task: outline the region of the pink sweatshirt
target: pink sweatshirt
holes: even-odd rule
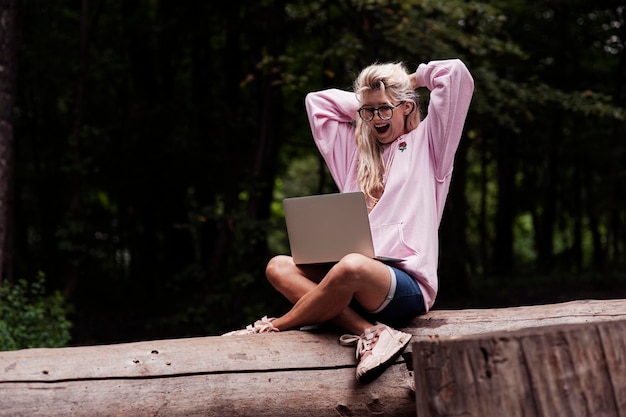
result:
[[[459,143],[474,88],[474,82],[468,70],[460,60],[442,60],[419,65],[416,74],[418,84],[431,90],[427,117],[414,129],[386,147],[382,159],[390,168],[387,178],[384,193],[369,215],[376,254],[406,259],[402,263],[394,265],[402,269],[416,279],[422,290],[427,311],[432,307],[438,290],[437,268],[438,264],[438,231],[451,179],[455,153]],[[335,89],[308,93],[305,102],[314,139],[340,191],[347,192],[359,191],[357,180],[358,153],[355,139],[355,129],[350,122],[356,119],[360,105],[354,93]]]

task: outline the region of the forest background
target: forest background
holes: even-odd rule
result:
[[[303,104],[306,92],[331,87],[348,89],[359,70],[373,62],[402,61],[410,68],[432,59],[461,58],[475,77],[476,90],[456,160],[452,185],[441,228],[440,294],[434,308],[489,307],[626,296],[626,87],[626,8],[621,1],[597,0],[470,1],[454,0],[261,0],[217,3],[196,1],[2,0],[2,49],[2,76],[1,121],[2,287],[30,284],[62,300],[74,345],[215,334],[244,325],[264,314],[281,314],[288,305],[264,279],[264,267],[271,255],[289,252],[281,203],[283,197],[332,192],[335,186],[313,144]],[[429,92],[420,91],[425,109]]]

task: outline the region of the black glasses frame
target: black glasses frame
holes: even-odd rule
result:
[[[405,102],[402,102],[394,106],[386,105],[375,108],[373,107],[362,107],[358,109],[358,113],[360,117],[364,122],[368,122],[373,120],[376,113],[380,119],[385,121],[390,120],[393,116],[393,110],[403,104]],[[386,110],[384,109],[388,109],[392,112],[389,117],[383,117],[380,112],[381,109]],[[371,117],[367,118],[363,116],[363,111],[371,112]]]

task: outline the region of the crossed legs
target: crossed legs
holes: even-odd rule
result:
[[[359,254],[349,254],[329,269],[315,266],[301,267],[295,264],[290,256],[277,256],[271,259],[266,269],[266,276],[270,283],[294,305],[286,314],[273,320],[272,324],[282,331],[307,325],[323,323],[328,321],[354,334],[361,334],[373,325],[348,306],[354,297],[367,311],[373,311],[383,303],[391,285],[388,267],[380,262]]]
[[[373,324],[349,307],[354,298],[365,310],[374,311],[383,304],[391,286],[391,276],[386,265],[370,258],[357,254],[350,254],[341,259],[337,264],[329,268],[296,265],[290,256],[278,256],[271,259],[266,269],[266,275],[271,284],[294,305],[286,314],[269,320],[266,316],[243,329],[225,333],[226,336],[255,334],[276,332],[329,321],[352,333],[340,337],[340,341],[343,345],[356,343],[356,354],[358,361],[356,368],[356,379],[365,383],[370,381],[378,375],[401,354],[411,339],[411,335],[394,329],[381,323]]]

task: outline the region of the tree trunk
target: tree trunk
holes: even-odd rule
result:
[[[15,28],[16,18],[16,0],[0,0],[0,286],[5,278],[10,279],[12,274],[11,259],[11,233],[13,202],[12,184],[13,170],[13,109],[15,100],[16,84],[16,32]]]
[[[562,130],[562,120],[563,116],[561,110],[555,110],[552,121],[550,134],[548,138],[547,149],[543,165],[543,175],[541,187],[541,211],[539,215],[539,227],[535,230],[537,246],[537,262],[538,270],[542,273],[547,273],[551,272],[554,262],[554,231],[556,203],[557,199],[556,192],[557,177],[558,171],[558,147],[561,142]]]
[[[262,99],[260,104],[259,137],[253,168],[252,186],[250,191],[249,216],[254,219],[265,220],[269,218],[274,186],[274,180],[281,136],[281,129],[283,114],[283,102],[281,78],[284,70],[279,60],[285,51],[285,38],[283,33],[284,21],[284,1],[273,1],[267,11],[268,21],[266,32],[268,54],[272,61],[260,74],[259,80]],[[264,241],[257,249],[262,250],[266,249]]]
[[[468,291],[469,285],[466,272],[467,246],[465,232],[467,228],[467,203],[465,197],[467,174],[467,156],[468,142],[467,138],[463,138],[457,151],[452,181],[440,229],[441,250],[439,266],[439,274],[441,281],[451,283],[441,289],[441,296],[445,297],[448,289],[450,293],[457,295],[464,294]]]
[[[500,128],[498,139],[496,144],[497,160],[497,177],[498,203],[496,215],[496,232],[493,261],[494,263],[494,272],[496,275],[509,274],[513,269],[513,225],[514,217],[516,188],[515,184],[516,162],[516,139],[513,133],[509,130],[505,128]]]

